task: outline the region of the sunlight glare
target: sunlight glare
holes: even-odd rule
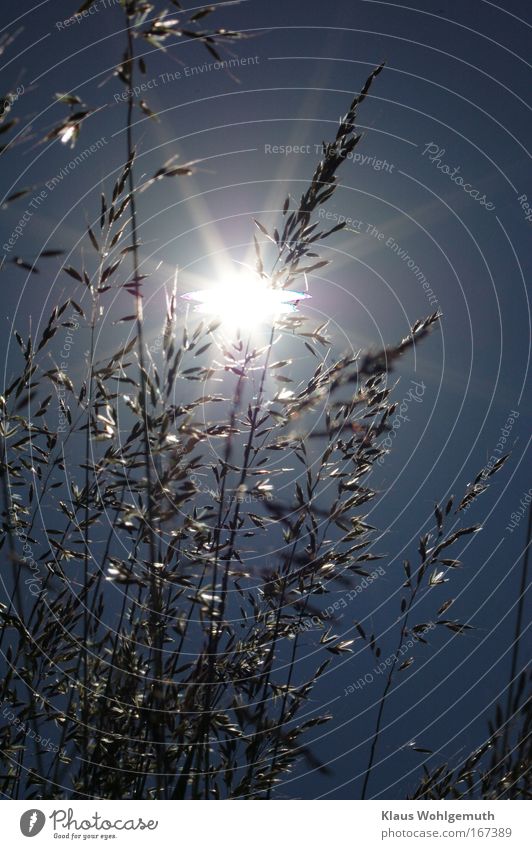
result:
[[[261,323],[270,321],[296,310],[298,301],[311,297],[307,294],[291,290],[272,288],[269,281],[247,269],[234,272],[222,278],[211,288],[189,292],[181,297],[196,302],[195,312],[210,315],[221,321],[224,325],[244,329],[255,327]]]

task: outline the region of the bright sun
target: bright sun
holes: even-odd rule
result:
[[[235,270],[232,274],[221,279],[211,288],[189,292],[181,297],[196,302],[196,311],[219,319],[224,325],[241,329],[247,329],[275,319],[285,314],[295,311],[299,301],[311,297],[307,294],[291,290],[272,288],[268,281],[249,270]]]

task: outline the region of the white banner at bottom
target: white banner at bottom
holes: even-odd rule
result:
[[[524,849],[532,845],[530,830],[531,811],[528,802],[508,801],[449,802],[311,801],[184,801],[105,801],[91,800],[53,801],[37,800],[34,805],[30,802],[6,801],[2,809],[2,843],[8,848],[32,845],[36,848],[77,844],[103,846],[157,848],[185,846],[189,849],[213,847],[217,849],[285,849],[292,846],[301,849],[311,849],[340,844],[342,848],[371,849],[375,847],[469,847],[482,846]]]

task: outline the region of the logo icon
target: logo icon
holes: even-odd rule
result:
[[[20,829],[23,835],[27,837],[33,837],[40,833],[44,826],[46,821],[45,813],[37,809],[30,809],[22,814],[20,821]]]

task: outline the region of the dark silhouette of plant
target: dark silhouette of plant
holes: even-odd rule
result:
[[[386,453],[381,442],[396,408],[387,379],[397,362],[438,324],[438,312],[416,322],[403,340],[382,350],[335,357],[325,324],[314,328],[302,309],[276,318],[260,341],[240,329],[230,333],[216,319],[182,318],[176,286],[168,289],[161,351],[151,354],[145,340],[144,293],[148,283],[139,233],[140,196],[167,178],[187,176],[195,165],[169,162],[138,184],[135,114],[152,115],[149,105],[134,94],[136,74],[146,72],[146,59],[137,45],[163,48],[172,37],[194,38],[219,60],[219,45],[239,39],[235,31],[201,29],[211,7],[171,19],[150,2],[123,1],[125,49],[115,71],[128,93],[125,103],[126,156],[112,186],[106,186],[86,230],[84,262],[64,266],[75,292],[54,309],[39,336],[16,334],[24,364],[0,398],[2,448],[3,548],[12,565],[11,602],[0,609],[7,668],[0,695],[14,716],[0,731],[5,769],[0,782],[3,794],[15,798],[268,798],[300,758],[322,769],[308,742],[310,730],[328,721],[329,715],[307,715],[310,692],[334,658],[350,652],[359,638],[379,657],[376,639],[355,622],[349,633],[336,634],[337,623],[322,612],[323,597],[334,588],[347,588],[381,556],[372,550],[375,529],[367,522],[366,506],[376,495],[370,484],[372,466]],[[338,170],[362,138],[356,127],[358,109],[383,65],[378,66],[352,102],[298,203],[285,198],[277,228],[257,222],[255,277],[273,291],[291,291],[329,261],[317,254],[318,246],[344,225],[323,232],[314,215],[338,187]],[[447,550],[478,528],[458,525],[462,511],[479,493],[470,488],[452,516],[453,500],[435,510],[435,530],[420,539],[418,570],[405,563],[405,597],[401,605],[398,645],[380,702],[363,791],[368,792],[385,706],[394,677],[412,661],[400,663],[400,647],[410,633],[422,642],[428,623],[412,623],[418,597],[438,585],[457,564]],[[85,334],[88,353],[80,379],[58,361],[58,331]],[[110,296],[133,306],[115,324],[125,331],[116,351],[102,355],[98,340]],[[47,137],[75,143],[92,111],[68,93],[60,98],[71,111]],[[291,357],[273,358],[288,346],[306,353],[306,376],[297,386],[291,377]],[[323,654],[316,668],[301,660],[301,634],[310,635]],[[451,600],[440,607],[433,624],[461,634],[471,626],[444,617]],[[300,469],[294,481],[283,463],[288,453]],[[324,627],[305,632],[305,620],[312,613]],[[434,792],[436,775],[422,785],[421,796]],[[42,740],[59,740],[53,756]]]
[[[489,735],[485,742],[480,746],[458,767],[452,768],[445,764],[438,766],[431,771],[424,769],[425,774],[414,794],[414,799],[476,799],[530,799],[532,792],[532,779],[530,771],[532,752],[532,717],[530,693],[530,677],[525,668],[518,673],[520,645],[523,632],[523,616],[528,576],[528,564],[530,552],[532,525],[532,511],[529,511],[526,545],[523,556],[509,681],[505,704],[496,704],[494,720],[489,722]]]

